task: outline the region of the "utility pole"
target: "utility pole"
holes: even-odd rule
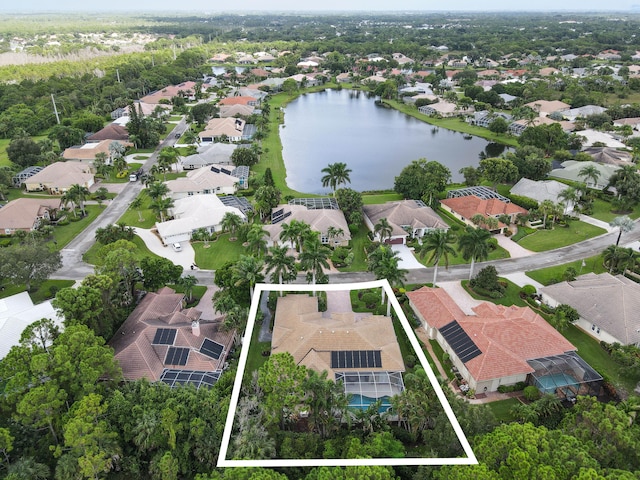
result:
[[[51,98],[53,105],[55,116],[56,116],[57,124],[60,124],[60,120],[59,115],[53,94],[51,94]]]
[[[121,83],[119,72],[119,69],[116,69],[117,77],[118,84],[119,83]]]

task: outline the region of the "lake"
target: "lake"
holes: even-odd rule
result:
[[[280,128],[284,161],[287,173],[287,185],[297,191],[311,193],[326,193],[331,191],[321,185],[322,169],[331,163],[344,162],[351,170],[349,187],[359,191],[392,189],[395,177],[412,161],[421,158],[438,161],[449,168],[454,182],[463,182],[463,176],[457,172],[464,166],[477,166],[482,152],[493,158],[503,152],[504,147],[478,137],[471,137],[422,122],[395,110],[379,106],[364,91],[342,90],[332,90],[302,95],[285,106],[284,123]]]

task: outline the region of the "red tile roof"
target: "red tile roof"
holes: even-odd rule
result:
[[[235,105],[239,104],[243,105],[247,105],[251,102],[257,102],[257,99],[255,97],[247,96],[238,96],[234,97],[230,97],[222,99],[219,103],[221,105]]]
[[[520,213],[527,214],[527,210],[513,203],[506,203],[498,199],[492,199],[484,200],[474,195],[460,197],[441,200],[441,203],[447,206],[457,213],[468,219],[479,213],[486,216],[495,216],[503,214],[511,215]]]
[[[209,357],[199,352],[203,342],[207,338],[224,346],[224,351],[228,352],[233,345],[234,331],[225,332],[221,328],[221,322],[199,322],[199,335],[194,335],[191,322],[200,320],[201,311],[191,308],[182,310],[183,294],[178,294],[170,288],[165,287],[154,293],[148,293],[129,316],[110,342],[115,351],[115,356],[122,368],[125,379],[134,380],[142,378],[157,381],[165,368],[178,368],[186,370],[211,371],[221,370],[226,358],[224,354],[217,360]],[[172,346],[191,349],[185,366],[164,365],[165,358],[170,345],[154,345],[153,341],[158,328],[171,328],[176,330],[175,339]]]
[[[419,290],[406,293],[412,303],[429,325],[439,329],[455,320],[473,341],[482,353],[465,364],[471,375],[478,381],[487,380],[509,376],[529,373],[534,370],[527,364],[527,360],[546,357],[576,350],[574,346],[530,308],[513,306],[507,307],[485,302],[474,308],[475,315],[465,315],[445,290],[424,287]]]

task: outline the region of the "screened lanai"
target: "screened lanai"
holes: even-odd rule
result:
[[[350,396],[349,406],[354,408],[367,409],[371,403],[381,400],[380,411],[386,411],[391,405],[389,398],[400,393],[405,390],[401,372],[377,371],[355,371],[353,372],[335,372],[335,379],[336,383],[342,382],[345,394]]]
[[[570,352],[559,355],[552,356],[526,361],[535,370],[531,375],[531,383],[535,386],[544,394],[548,393],[555,394],[562,398],[572,399],[579,395],[598,395],[601,387],[602,377],[575,352]]]

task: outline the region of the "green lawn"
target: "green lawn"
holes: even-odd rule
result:
[[[356,234],[352,236],[350,244],[352,250],[354,254],[354,262],[348,267],[338,269],[344,273],[345,272],[367,271],[367,265],[365,248],[370,242],[368,235],[368,229],[363,223]]]
[[[391,201],[397,201],[403,199],[402,195],[392,192],[387,193],[371,194],[363,194],[362,196],[363,204],[365,205],[380,204]]]
[[[90,225],[93,221],[102,211],[106,207],[95,205],[86,205],[85,209],[87,216],[76,221],[70,221],[75,218],[72,213],[68,213],[69,225],[57,226],[54,229],[53,235],[55,243],[54,245],[57,250],[62,249],[82,231]]]
[[[525,272],[527,276],[544,285],[548,285],[562,281],[563,274],[567,268],[572,267],[580,274],[592,273],[602,273],[608,271],[604,268],[601,255],[597,255],[584,259],[585,266],[582,265],[583,260],[576,260],[576,261],[544,268],[532,271]]]
[[[604,229],[579,221],[571,221],[569,227],[557,226],[551,230],[545,230],[539,229],[534,233],[523,238],[518,242],[522,247],[535,252],[541,252],[551,250],[580,242],[600,235],[606,233]]]
[[[160,258],[155,254],[150,251],[144,242],[139,236],[135,235],[132,241],[137,247],[137,249],[134,253],[136,258],[138,261],[145,257],[151,257]],[[92,246],[83,256],[83,260],[87,263],[94,265],[100,264],[98,253],[102,245],[96,241]]]
[[[33,286],[32,290],[29,294],[34,304],[38,304],[46,300],[54,298],[57,291],[63,288],[70,287],[75,283],[73,280],[52,280],[50,279],[45,281],[37,287]],[[4,284],[0,290],[0,298],[4,298],[25,291],[25,285]]]
[[[198,242],[192,243],[195,253],[195,262],[199,268],[209,270],[215,270],[221,267],[228,262],[236,261],[242,255],[247,253],[241,242],[237,241],[233,242],[229,241],[229,234],[222,234],[216,241],[208,242],[208,248],[205,248],[205,242]]]
[[[0,166],[11,166],[12,164],[10,161],[6,152],[6,149],[10,142],[10,139],[1,139],[0,142]]]
[[[196,306],[202,298],[206,292],[207,288],[205,285],[197,285],[192,288],[192,301],[190,302],[190,306]],[[178,293],[185,293],[184,288],[180,285],[175,285],[168,285]]]
[[[455,376],[454,372],[451,370],[450,365],[447,365],[443,358],[444,352],[438,341],[434,340],[429,340],[430,343],[435,355],[437,358],[440,364],[443,368],[449,380],[453,380]],[[438,371],[436,367],[433,372],[437,374]]]
[[[260,324],[256,321],[252,334],[251,342],[248,354],[247,361],[243,377],[243,382],[248,381],[251,377],[251,373],[259,369],[267,360],[269,356],[263,356],[261,352],[270,350],[271,346],[270,342],[258,342],[260,328]]]
[[[138,210],[129,207],[123,214],[118,221],[130,226],[132,226],[147,229],[153,228],[157,220],[154,212],[149,207],[151,203],[151,199],[143,191],[138,195],[142,200],[142,205],[139,216]],[[140,219],[140,215],[143,219],[141,223]]]
[[[106,183],[129,183],[129,173],[137,170],[142,167],[143,163],[129,163],[126,172],[124,175],[119,178],[115,173],[111,175],[106,179]]]
[[[593,212],[590,216],[597,219],[609,223],[615,218],[625,214],[619,213],[615,213],[611,211],[613,206],[611,203],[598,198],[594,200],[593,208]],[[633,219],[636,219],[640,217],[640,205],[637,205],[632,212],[628,213],[628,216]]]
[[[463,287],[472,297],[478,300],[487,301],[500,305],[509,306],[514,305],[523,307],[527,306],[526,302],[520,298],[519,293],[521,289],[519,286],[504,278],[500,278],[500,280],[507,283],[506,291],[504,296],[496,299],[480,295],[471,290],[468,285],[468,280],[464,280],[461,282]]]
[[[613,361],[607,352],[600,346],[598,342],[576,326],[572,325],[564,331],[561,332],[572,344],[578,348],[577,353],[590,365],[602,375],[613,383],[617,387],[623,387],[627,393],[632,393],[634,388],[640,380],[640,375],[631,373],[627,367],[620,365]]]
[[[510,423],[516,419],[510,413],[512,409],[520,403],[519,399],[513,398],[487,403],[488,407],[492,410],[497,420],[506,423]]]
[[[510,255],[507,250],[497,245],[497,248],[489,253],[488,260],[496,260],[501,259],[510,258]],[[470,260],[465,260],[460,253],[456,251],[455,255],[449,257],[449,265],[470,264]],[[427,267],[433,266],[433,264],[427,264],[427,260],[429,259],[429,254],[426,254],[422,260],[418,255],[415,256],[418,261]],[[439,267],[444,267],[445,263],[444,259],[442,257],[439,262]],[[454,245],[454,250],[456,248]]]

